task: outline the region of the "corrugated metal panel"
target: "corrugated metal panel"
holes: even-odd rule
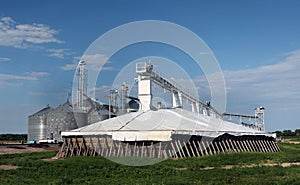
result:
[[[28,117],[28,141],[32,140],[36,140],[36,141],[41,139],[46,138],[47,130],[47,115],[50,111],[54,110],[49,106],[48,106],[29,116]]]
[[[47,137],[58,141],[62,141],[61,134],[61,132],[70,130],[75,129],[79,127],[86,126],[88,121],[86,112],[75,112],[74,114],[72,106],[68,101],[64,104],[59,106],[48,114],[47,119]]]

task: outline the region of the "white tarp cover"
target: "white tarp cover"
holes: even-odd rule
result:
[[[134,112],[126,114],[113,118],[102,121],[83,127],[67,132],[62,132],[62,136],[80,135],[111,135],[114,140],[131,141],[145,140],[162,141],[167,141],[171,139],[171,133],[184,133],[212,137],[217,137],[225,133],[239,136],[242,135],[271,135],[261,131],[241,125],[214,118],[200,114],[181,109],[160,109],[155,111],[151,110],[146,112]]]

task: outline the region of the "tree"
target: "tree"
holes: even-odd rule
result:
[[[300,129],[295,129],[295,134],[296,136],[300,136]]]
[[[0,141],[13,141],[26,140],[27,136],[27,134],[0,134]]]
[[[275,131],[277,137],[283,136],[283,133],[280,131]]]
[[[283,136],[293,136],[293,132],[290,130],[283,130]]]

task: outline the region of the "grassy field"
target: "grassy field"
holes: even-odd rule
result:
[[[12,165],[20,167],[15,170],[0,170],[0,184],[223,184],[300,184],[300,165],[293,165],[289,167],[282,167],[280,163],[300,162],[300,145],[293,144],[279,143],[282,152],[278,153],[234,153],[200,157],[199,158],[173,159],[169,159],[157,164],[149,166],[135,167],[117,164],[101,157],[75,157],[61,160],[49,161],[44,161],[40,159],[53,157],[56,152],[4,155],[0,156],[0,165]],[[273,164],[273,166],[258,166],[263,164]]]

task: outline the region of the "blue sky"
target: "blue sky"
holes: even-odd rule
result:
[[[203,39],[214,53],[224,73],[227,89],[227,112],[252,114],[255,107],[262,105],[266,107],[266,127],[268,131],[300,128],[298,116],[300,112],[300,26],[300,1],[295,0],[283,1],[240,1],[236,0],[220,1],[135,1],[131,0],[121,1],[46,1],[30,0],[26,1],[2,0],[0,8],[0,122],[0,133],[12,132],[21,133],[27,133],[27,116],[49,104],[54,107],[66,101],[67,95],[71,90],[75,64],[86,49],[94,40],[109,30],[126,23],[143,20],[160,20],[172,22],[183,26],[191,30]],[[137,45],[127,49],[129,55],[121,51],[115,56],[103,77],[108,78],[116,73],[128,60],[145,55],[159,55],[176,60],[176,58],[185,59],[182,54],[177,54],[170,48],[161,49],[159,45],[149,44],[143,47]],[[197,84],[206,83],[202,76],[191,75]],[[99,89],[105,89],[104,83],[99,85]]]

